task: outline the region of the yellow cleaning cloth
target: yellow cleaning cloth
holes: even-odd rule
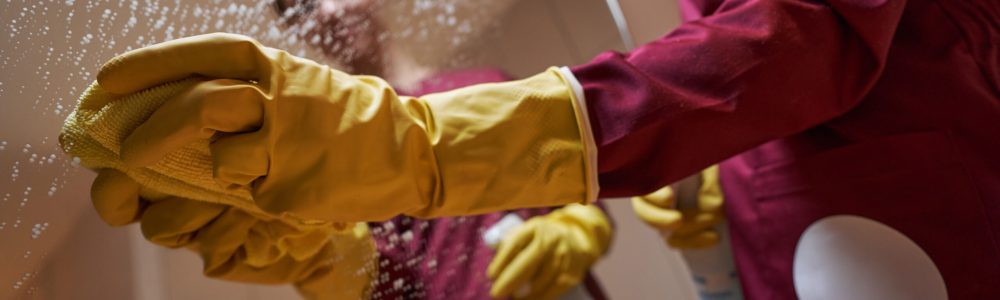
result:
[[[83,93],[76,109],[67,119],[62,129],[60,140],[63,150],[85,167],[96,170],[110,168],[121,171],[142,186],[139,196],[149,200],[158,200],[167,195],[236,207],[253,219],[239,218],[226,224],[226,218],[217,218],[213,223],[224,230],[221,237],[191,249],[201,253],[205,261],[206,275],[230,280],[266,283],[295,282],[301,293],[309,299],[342,298],[348,294],[352,298],[364,297],[376,269],[361,268],[377,252],[364,223],[335,223],[297,219],[287,215],[272,215],[255,206],[249,187],[228,190],[213,179],[209,140],[200,140],[168,154],[162,161],[149,167],[133,168],[124,164],[119,157],[120,144],[167,100],[191,88],[202,80],[191,78],[157,86],[138,93],[123,96],[107,93],[95,82]],[[151,224],[143,224],[162,230],[166,238],[146,236],[156,243],[160,240],[190,240],[176,238],[172,228]],[[177,244],[168,247],[192,246]]]
[[[66,119],[60,138],[64,151],[78,159],[83,166],[92,169],[112,168],[123,172],[147,189],[142,196],[156,197],[155,192],[191,199],[234,206],[258,217],[269,218],[274,217],[255,206],[248,188],[227,189],[216,183],[212,175],[212,160],[209,150],[209,140],[203,140],[195,142],[169,154],[157,164],[143,168],[129,168],[119,158],[120,144],[134,129],[140,125],[167,100],[199,83],[199,79],[187,79],[162,85],[137,93],[124,96],[117,96],[106,92],[95,82],[81,96],[77,109]]]

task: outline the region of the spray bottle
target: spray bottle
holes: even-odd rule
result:
[[[719,236],[719,243],[707,248],[682,249],[681,254],[688,266],[697,291],[701,300],[743,300],[743,295],[735,265],[730,242],[730,236],[727,222],[722,222],[714,227]],[[700,186],[703,184],[699,181],[680,182],[675,187],[678,192],[678,209],[682,210],[695,209],[699,207],[698,198],[701,194]],[[717,180],[717,177],[713,176],[710,180]]]

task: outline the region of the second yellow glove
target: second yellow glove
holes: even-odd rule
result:
[[[527,286],[528,295],[514,295],[519,298],[532,299],[555,299],[574,286],[580,284],[593,264],[606,252],[611,240],[611,226],[605,214],[597,206],[572,204],[542,216],[534,217],[507,234],[500,243],[497,253],[488,268],[488,275],[493,281],[491,296],[498,298],[508,297],[523,287]]]
[[[677,208],[677,194],[671,186],[666,186],[655,192],[644,196],[633,197],[631,201],[633,209],[639,218],[652,227],[657,229],[666,242],[672,247],[684,249],[693,248],[702,248],[714,246],[719,242],[719,234],[715,230],[715,226],[723,222],[725,217],[722,209],[723,197],[718,178],[718,166],[713,166],[701,172],[699,186],[696,196],[697,207]]]

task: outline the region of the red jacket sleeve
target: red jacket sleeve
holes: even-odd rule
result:
[[[858,103],[878,79],[905,1],[882,0],[795,1],[791,0],[732,0],[722,2],[709,16],[686,23],[664,37],[625,54],[611,52],[600,55],[590,63],[572,68],[572,72],[582,85],[598,149],[598,168],[602,197],[625,196],[647,193],[720,161],[768,141],[797,133],[842,114]]]

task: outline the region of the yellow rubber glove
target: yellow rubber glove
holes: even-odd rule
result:
[[[251,186],[254,200],[262,209],[274,213],[288,212],[305,219],[340,221],[386,220],[401,213],[421,217],[465,215],[523,207],[536,207],[580,203],[596,198],[596,179],[587,159],[593,152],[583,110],[577,103],[570,86],[555,68],[520,81],[479,85],[417,98],[398,96],[386,82],[376,77],[353,76],[257,43],[246,37],[228,34],[210,34],[175,40],[125,53],[106,64],[98,75],[98,83],[110,93],[127,94],[183,78],[200,77],[206,81],[166,102],[126,139],[120,152],[124,161],[135,168],[154,164],[169,153],[195,140],[215,139],[211,146],[216,179],[227,186]]]
[[[357,222],[351,230],[335,231],[324,237],[315,237],[310,234],[304,235],[279,222],[262,222],[241,211],[231,208],[210,224],[199,230],[189,248],[199,253],[203,260],[204,274],[210,277],[233,281],[269,284],[293,283],[301,295],[308,299],[368,299],[377,271],[377,250],[365,224]],[[327,240],[323,243],[315,243],[316,240]]]
[[[121,172],[113,169],[102,169],[92,187],[92,198],[99,215],[110,224],[118,226],[139,220],[144,236],[153,243],[172,248],[188,248],[200,254],[204,263],[204,274],[209,277],[233,281],[268,284],[295,284],[300,293],[308,299],[363,299],[367,297],[374,276],[377,272],[377,251],[364,223],[351,224],[352,228],[335,228],[325,225],[293,227],[279,219],[264,220],[231,206],[164,195],[156,199],[140,199],[139,194],[150,195],[143,187]]]
[[[718,179],[718,166],[713,166],[701,172],[699,187],[697,194],[697,207],[676,209],[677,195],[672,187],[666,186],[655,192],[647,195],[632,198],[632,207],[639,218],[652,227],[656,228],[667,243],[672,247],[683,249],[712,247],[719,242],[719,234],[715,231],[715,226],[723,222],[725,218],[722,207],[723,201],[723,196]]]
[[[496,255],[488,267],[488,277],[493,280],[491,296],[498,298],[508,297],[526,285],[528,291],[526,295],[513,295],[517,298],[532,299],[555,299],[571,288],[581,283],[592,265],[604,254],[610,244],[612,232],[610,223],[604,213],[597,206],[572,204],[543,216],[532,218],[506,235],[499,245]]]

